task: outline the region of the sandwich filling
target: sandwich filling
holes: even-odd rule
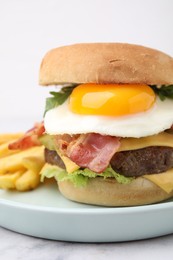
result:
[[[107,177],[123,176],[116,179],[122,183],[128,183],[138,176],[146,176],[146,178],[164,173],[172,169],[173,165],[173,149],[170,145],[170,140],[173,134],[164,132],[171,127],[173,122],[172,108],[173,104],[171,98],[173,86],[156,86],[119,84],[108,84],[104,85],[94,84],[83,84],[74,87],[66,102],[57,108],[55,107],[48,111],[45,117],[45,127],[54,144],[53,150],[45,149],[45,156],[47,163],[54,165],[67,170],[67,176],[60,179],[64,180],[69,178],[72,182],[72,177],[82,175],[86,178],[97,177]],[[66,158],[78,167],[68,169]],[[58,173],[56,176],[58,180]]]
[[[168,192],[173,191],[173,149],[172,132],[171,127],[173,123],[173,113],[172,115],[173,104],[172,100],[173,96],[173,85],[167,86],[155,86],[122,84],[118,85],[108,84],[104,85],[94,84],[82,84],[81,86],[73,85],[62,88],[60,92],[51,92],[52,97],[48,98],[46,102],[45,116],[44,123],[39,124],[34,128],[27,132],[25,136],[18,141],[10,145],[10,149],[24,149],[39,143],[45,145],[45,159],[47,163],[42,171],[42,180],[45,177],[55,177],[58,181],[69,180],[73,182],[76,186],[86,185],[88,179],[97,177],[110,178],[114,178],[121,183],[129,183],[135,178],[142,176],[151,180]],[[162,182],[159,181],[160,175],[171,171],[171,181],[169,180],[170,185],[165,185],[162,177]]]

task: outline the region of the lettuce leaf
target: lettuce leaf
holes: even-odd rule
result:
[[[92,171],[87,168],[83,169],[79,169],[73,172],[68,174],[65,170],[60,168],[57,166],[49,165],[49,167],[45,169],[45,170],[41,172],[41,181],[45,181],[44,180],[45,177],[50,178],[54,177],[58,182],[63,181],[71,181],[74,185],[76,187],[84,187],[86,186],[89,179],[90,178],[92,178],[101,177],[105,179],[108,178],[115,178],[117,182],[123,184],[127,184],[131,183],[134,178],[132,177],[126,177],[114,171],[111,166],[107,167],[107,169],[102,173],[96,173]]]
[[[67,86],[62,88],[59,92],[51,92],[49,93],[53,96],[46,99],[46,102],[44,114],[45,117],[46,112],[64,103],[68,97],[69,97],[73,90],[77,85],[78,84],[71,84]]]
[[[157,85],[150,85],[150,86],[159,97],[161,101],[163,101],[167,98],[173,99],[173,85],[162,85],[162,86],[158,88]]]

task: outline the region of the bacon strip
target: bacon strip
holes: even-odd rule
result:
[[[14,142],[9,144],[8,148],[11,150],[15,150],[19,149],[22,150],[27,149],[34,146],[38,146],[41,145],[40,141],[38,139],[45,131],[44,124],[42,123],[44,122],[35,124],[35,126],[26,132],[23,137]]]
[[[118,149],[120,145],[119,138],[110,136],[105,136],[98,134],[94,133],[91,133],[87,134],[83,134],[79,136],[74,140],[68,143],[67,138],[61,139],[60,144],[61,142],[61,152],[66,153],[67,158],[68,157],[74,162],[81,167],[86,167],[95,172],[100,173],[104,171],[107,167],[112,157]]]

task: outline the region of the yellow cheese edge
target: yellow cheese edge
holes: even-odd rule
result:
[[[171,169],[163,173],[148,175],[144,175],[143,177],[149,180],[154,183],[158,186],[163,190],[168,193],[170,193],[173,189],[173,169]]]
[[[67,157],[63,155],[57,150],[56,151],[64,163],[64,164],[66,168],[67,173],[71,173],[76,170],[80,168],[80,166],[79,166],[75,163],[72,161]]]
[[[122,138],[120,141],[121,144],[119,150],[118,148],[118,152],[122,151],[133,150],[139,149],[151,146],[162,146],[173,147],[173,135],[165,132],[163,132],[159,134],[146,137],[138,138]]]

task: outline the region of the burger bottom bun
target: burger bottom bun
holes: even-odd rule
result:
[[[63,196],[70,200],[82,203],[89,204],[105,206],[133,206],[156,203],[167,199],[173,196],[173,190],[171,193],[167,193],[156,185],[143,177],[139,177],[134,180],[129,184],[122,184],[118,183],[115,179],[110,178],[105,180],[103,178],[97,177],[89,180],[87,186],[78,188],[73,185],[70,181],[66,181],[58,182],[59,189]]]

